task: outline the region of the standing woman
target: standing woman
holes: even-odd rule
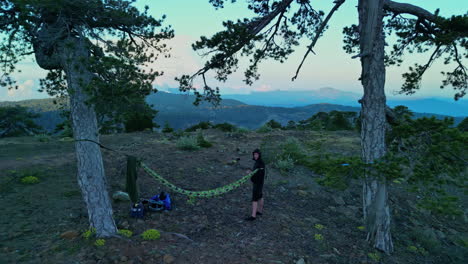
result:
[[[259,149],[255,149],[252,154],[255,162],[254,166],[252,171],[258,169],[256,173],[252,175],[251,180],[253,184],[252,205],[252,215],[244,220],[251,221],[255,220],[257,215],[262,215],[264,202],[262,190],[263,188],[265,172],[265,165],[261,157],[261,153]]]

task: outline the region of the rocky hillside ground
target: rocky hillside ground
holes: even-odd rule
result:
[[[216,198],[200,199],[190,202],[183,196],[167,189],[140,169],[137,174],[141,198],[148,198],[164,190],[171,193],[175,207],[173,211],[159,213],[153,212],[138,220],[129,218],[129,202],[113,201],[114,217],[119,228],[134,232],[129,238],[106,238],[104,246],[97,246],[95,238],[84,238],[89,223],[76,178],[76,167],[72,142],[51,138],[29,138],[0,139],[0,204],[3,211],[0,215],[0,263],[241,263],[464,263],[468,256],[467,218],[463,217],[452,218],[432,214],[416,207],[418,196],[405,191],[404,186],[395,184],[389,188],[393,219],[392,225],[395,253],[389,256],[376,251],[368,245],[362,219],[361,188],[358,182],[351,182],[347,190],[339,191],[318,185],[316,180],[322,177],[303,167],[296,166],[288,172],[281,173],[273,164],[267,164],[267,177],[264,191],[265,199],[265,213],[253,222],[243,221],[249,215],[251,186],[247,184],[236,190]],[[310,154],[321,136],[317,132],[303,131],[287,131],[227,133],[216,130],[203,131],[205,139],[214,144],[210,147],[191,151],[179,149],[177,135],[146,132],[103,136],[103,144],[118,151],[140,157],[154,170],[178,186],[193,190],[212,189],[234,181],[244,175],[246,169],[252,166],[251,151],[259,146],[268,147],[271,156],[277,145],[292,137],[299,139]],[[325,151],[347,155],[359,155],[359,136],[353,132],[338,132],[329,132],[324,137]],[[125,188],[125,155],[103,149],[110,194]],[[141,235],[147,229],[158,229],[162,237],[155,241],[144,240]],[[20,181],[26,176],[36,176],[40,181],[29,185]]]

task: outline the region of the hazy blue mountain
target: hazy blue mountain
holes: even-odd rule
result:
[[[307,119],[319,111],[327,112],[335,110],[342,111],[350,111],[359,112],[361,107],[326,103],[319,103],[293,107],[285,107],[254,105],[248,104],[242,101],[233,99],[223,99],[218,107],[214,107],[211,103],[204,102],[197,106],[192,105],[195,98],[193,95],[158,92],[147,97],[147,102],[159,111],[154,121],[162,126],[167,121],[174,128],[179,129],[183,129],[203,121],[210,121],[214,123],[219,123],[228,122],[243,127],[254,129],[273,119],[284,125],[290,120],[297,121]],[[19,105],[31,108],[32,111],[41,113],[41,116],[35,121],[49,131],[53,131],[55,125],[61,122],[59,106],[53,103],[53,99],[37,99],[14,102],[0,102],[0,106],[8,106]],[[337,90],[331,88],[321,89],[321,94],[322,98],[342,98],[339,100],[344,100],[342,94]],[[443,118],[447,116],[437,114],[419,113],[415,110],[415,117],[430,116],[436,116],[436,118]],[[280,97],[288,96],[291,92],[277,91],[272,93]],[[463,116],[455,117],[455,124],[461,122],[466,113]],[[248,96],[242,98],[253,100],[258,100]],[[408,100],[403,100],[401,104],[407,105]],[[346,96],[351,97],[356,96],[349,92]],[[260,93],[254,93],[253,95],[262,94]]]
[[[387,103],[391,108],[398,105],[405,105],[413,111],[423,113],[433,113],[452,116],[468,116],[468,102],[465,98],[458,101],[451,100],[438,98],[422,98],[420,99],[409,99],[405,100],[399,99],[400,100],[392,99],[388,100]]]
[[[304,106],[294,107],[280,107],[256,105],[251,105],[239,100],[229,99],[223,99],[220,106],[216,108],[207,102],[202,103],[197,107],[192,104],[195,98],[193,95],[176,93],[158,92],[147,97],[147,102],[153,105],[159,112],[155,120],[158,124],[162,125],[167,121],[173,128],[185,128],[203,121],[211,121],[215,123],[229,122],[241,126],[252,129],[257,128],[269,120],[273,119],[284,125],[290,120],[297,121],[306,119],[320,111],[327,112],[335,110],[342,111],[350,111],[359,112],[361,107],[324,103],[312,104]],[[429,113],[419,113],[415,112],[415,117],[432,116],[441,119],[448,116]],[[330,98],[336,90],[327,89],[327,94]],[[455,117],[455,125],[463,120],[463,117]],[[278,90],[277,95],[284,92]]]
[[[253,92],[250,94],[227,94],[222,96],[222,98],[239,100],[247,104],[256,105],[270,106],[293,107],[322,103],[340,104],[341,105],[355,106],[360,107],[358,100],[362,97],[356,93],[340,91],[330,87],[326,87],[317,90],[297,91],[280,91],[282,90],[263,92]]]
[[[297,91],[283,91],[253,92],[250,94],[227,94],[222,96],[222,98],[239,100],[247,104],[254,105],[292,107],[302,106],[320,103],[326,103],[343,105],[360,107],[358,101],[362,96],[361,94],[350,92],[341,91],[330,87],[326,87],[317,90]],[[446,98],[414,98],[409,97],[404,99],[392,97],[387,97],[387,104],[392,107],[399,105],[405,105],[414,112],[431,113],[453,116],[468,116],[468,102],[465,98],[458,101]]]

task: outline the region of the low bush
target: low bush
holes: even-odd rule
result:
[[[196,150],[200,148],[197,141],[197,138],[196,138],[192,136],[181,136],[176,142],[176,147],[183,150]]]
[[[199,147],[206,148],[212,147],[212,143],[208,142],[203,136],[203,135],[200,130],[200,132],[197,136],[197,143]]]
[[[119,229],[118,231],[118,235],[119,234],[123,236],[128,238],[132,236],[133,232],[129,230],[125,229]]]
[[[276,168],[278,168],[282,174],[291,170],[294,168],[294,160],[289,156],[283,158],[281,157],[277,160],[275,164]]]
[[[235,125],[225,122],[226,123],[222,123],[214,125],[213,128],[218,129],[224,132],[234,132],[238,129],[237,128]]]
[[[187,132],[194,132],[198,130],[199,129],[205,130],[213,127],[213,125],[209,122],[201,122],[197,124],[186,129],[184,130]]]
[[[48,142],[52,139],[51,138],[49,135],[45,134],[37,134],[39,135],[35,135],[34,138],[38,140],[40,142]]]
[[[156,240],[160,238],[160,232],[158,230],[154,229],[148,229],[150,230],[146,230],[142,235],[142,238],[145,240]]]
[[[258,133],[267,133],[272,131],[273,129],[267,124],[265,124],[263,125],[255,131]]]
[[[21,183],[26,184],[35,184],[39,182],[39,179],[37,177],[33,176],[24,176],[26,177],[21,178]]]
[[[171,127],[170,126],[168,122],[166,121],[162,130],[163,133],[170,133],[174,131],[175,130]]]

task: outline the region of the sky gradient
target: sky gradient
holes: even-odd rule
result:
[[[357,0],[347,0],[334,15],[329,22],[329,28],[317,43],[314,49],[317,55],[310,54],[303,66],[297,80],[291,81],[310,41],[305,39],[284,64],[274,61],[266,61],[259,66],[260,80],[256,81],[252,86],[248,86],[242,82],[244,70],[246,66],[245,60],[240,65],[239,71],[232,75],[226,83],[218,83],[212,78],[213,74],[208,74],[208,83],[213,86],[219,86],[222,93],[248,93],[252,91],[287,90],[314,90],[323,87],[332,87],[340,90],[354,92],[362,94],[362,86],[358,80],[361,69],[359,59],[351,59],[351,55],[345,53],[342,48],[343,44],[342,27],[357,23]],[[221,21],[234,20],[254,15],[247,9],[245,1],[241,0],[234,4],[226,3],[224,9],[217,10],[209,4],[208,0],[137,0],[136,6],[141,9],[148,4],[150,14],[157,18],[167,15],[166,25],[171,25],[175,32],[176,37],[168,43],[172,48],[171,58],[159,60],[151,67],[159,71],[164,71],[164,75],[156,80],[155,85],[177,87],[174,77],[184,74],[192,74],[202,67],[204,60],[191,49],[191,44],[202,36],[209,36],[223,29]],[[36,92],[39,85],[39,79],[45,76],[46,71],[40,69],[31,58],[18,65],[23,72],[14,75],[18,81],[20,89],[8,92],[4,87],[0,91],[0,101],[10,101],[49,97],[44,93]],[[453,69],[448,65],[443,65],[442,61],[437,61],[426,73],[423,79],[422,89],[411,97],[453,97],[454,91],[448,87],[442,90],[439,88],[442,78],[440,71]],[[468,1],[452,0],[408,0],[400,1],[417,5],[432,12],[440,7],[440,15],[447,16],[466,13],[468,9]],[[430,53],[404,56],[405,61],[402,67],[388,67],[386,75],[386,93],[388,97],[396,93],[403,82],[400,75],[407,70],[409,66],[417,62],[422,63],[428,59]],[[327,13],[333,6],[332,0],[317,0],[311,2],[312,6]]]

